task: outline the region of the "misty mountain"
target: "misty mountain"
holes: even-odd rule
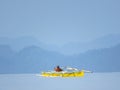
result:
[[[6,72],[7,73],[11,72],[11,65],[14,65],[14,62],[12,58],[14,57],[15,53],[11,48],[10,46],[6,45],[0,45],[0,73]],[[9,69],[10,69],[10,70],[9,71]]]
[[[56,52],[53,52],[47,51],[38,47],[34,46],[27,47],[18,52],[15,52],[13,53],[12,49],[4,46],[5,47],[4,49],[2,44],[0,51],[0,73],[31,73],[40,72],[40,70],[50,70],[48,69],[59,64],[61,64],[63,63],[64,66],[64,62],[65,56]],[[4,52],[6,53],[3,53]]]
[[[120,35],[118,34],[119,35],[115,34],[116,35],[110,35],[99,38],[89,42],[81,43],[76,42],[78,43],[69,43],[60,48],[58,51],[66,55],[71,55],[76,54],[83,53],[89,50],[97,49],[108,48],[116,45],[120,43]]]
[[[30,37],[26,36],[27,37],[11,38],[5,38],[1,37],[0,40],[0,45],[8,45],[15,51],[19,51],[26,47],[33,46],[39,47],[47,51],[51,51],[61,53],[65,55],[72,55],[87,52],[85,51],[96,49],[108,48],[116,45],[120,43],[120,35],[118,34],[114,34],[116,35],[110,35],[99,38],[89,42],[81,43],[78,42],[74,43],[72,42],[60,47],[60,46],[53,45],[47,44],[41,42],[35,38],[34,37]]]
[[[96,72],[100,71],[98,72],[119,72],[120,70],[120,43],[119,45],[109,48],[100,49],[92,50],[86,52],[78,55],[74,57],[75,63],[74,61],[74,65],[82,68],[86,69],[90,70],[89,69],[94,71]]]
[[[26,37],[12,38],[0,37],[0,45],[8,45],[15,51],[19,51],[26,47],[34,45],[36,46],[41,45],[43,44],[41,43],[36,39],[32,37],[27,37],[26,35]]]
[[[41,42],[35,38],[30,36],[25,36],[27,37],[23,36],[25,37],[13,38],[0,37],[0,45],[8,45],[15,51],[19,51],[26,47],[34,46],[42,48],[46,50],[55,51],[59,48],[58,47],[54,45],[51,45],[45,44]]]
[[[0,73],[39,73],[40,71],[51,70],[57,65],[64,66],[68,66],[80,68],[80,69],[91,70],[95,72],[116,72],[120,71],[120,54],[119,56],[120,50],[120,44],[114,47],[101,49],[91,50],[81,54],[70,56],[65,56],[59,53],[55,52],[48,51],[35,46],[33,46],[27,47],[18,52],[14,52],[9,46],[5,45],[0,45]]]

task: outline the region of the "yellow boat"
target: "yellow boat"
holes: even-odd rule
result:
[[[41,76],[48,77],[83,77],[84,75],[84,70],[82,71],[83,70],[79,71],[75,71],[71,72],[67,71],[55,72],[56,71],[48,72],[43,72],[42,71]]]
[[[41,73],[41,76],[48,77],[83,77],[85,73],[94,73],[92,71],[86,70],[80,70],[76,68],[66,67],[62,67],[62,69],[63,71],[58,72],[54,71],[44,72]]]

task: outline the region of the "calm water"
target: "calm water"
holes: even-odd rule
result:
[[[59,78],[61,77],[54,78],[50,78],[46,77],[48,78],[38,76],[35,74],[1,74],[0,77],[0,90],[120,90],[120,72],[116,73],[93,73],[85,74],[85,77],[79,78]]]

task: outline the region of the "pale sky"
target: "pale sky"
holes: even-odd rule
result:
[[[36,38],[42,42],[45,43],[49,44],[62,45],[71,42],[87,42],[96,38],[111,34],[115,34],[120,33],[120,0],[0,0],[0,37],[13,37],[15,38],[25,36],[31,36]]]

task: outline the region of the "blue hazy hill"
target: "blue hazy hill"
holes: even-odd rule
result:
[[[75,65],[84,69],[90,69],[97,72],[99,71],[100,72],[116,72],[120,71],[120,54],[119,56],[120,52],[120,43],[119,45],[109,48],[100,49],[92,50],[86,52],[78,55],[76,56],[74,56],[74,61],[75,59],[74,65]]]
[[[35,38],[33,37],[27,36],[16,38],[10,38],[0,37],[0,45],[8,45],[15,51],[19,51],[26,47],[35,46],[39,47],[48,51],[53,51],[61,53],[65,55],[71,55],[76,54],[83,53],[89,50],[97,49],[108,48],[116,45],[120,43],[120,34],[113,34],[105,36],[104,36],[88,42],[76,42],[76,43],[74,42],[68,43],[62,46],[59,46],[50,44],[46,44],[41,42]]]
[[[38,44],[41,48],[42,44],[43,43],[40,43],[37,39],[33,37],[27,36],[26,37],[24,36],[25,37],[13,38],[0,37],[0,45],[8,45],[15,51],[19,51],[23,49],[25,47],[32,46],[33,45],[38,46]]]
[[[70,55],[75,54],[83,53],[89,50],[98,49],[107,48],[112,47],[120,43],[120,35],[118,34],[114,34],[116,35],[112,34],[110,35],[104,36],[96,39],[88,42],[84,42],[80,43],[79,42],[73,43],[69,43],[60,48],[60,50],[57,50],[60,52],[64,54]]]
[[[8,72],[12,72],[10,71],[11,69],[11,65],[14,65],[14,62],[12,58],[14,57],[15,53],[11,48],[10,46],[6,45],[0,45],[0,73],[5,72],[10,73]],[[9,71],[9,69],[10,69],[10,70]]]
[[[0,73],[37,73],[43,70],[50,70],[54,68],[54,66],[58,65],[63,66],[69,66],[78,67],[76,68],[91,70],[97,72],[116,72],[120,71],[120,54],[119,56],[120,50],[120,43],[119,45],[109,48],[100,49],[96,50],[91,50],[84,53],[72,56],[65,56],[59,53],[55,52],[48,51],[35,46],[33,46],[27,47],[18,52],[14,52],[9,46],[5,45],[0,45]]]
[[[40,72],[40,70],[48,70],[49,68],[54,66],[58,64],[62,64],[61,61],[65,59],[65,56],[56,52],[52,52],[44,50],[38,47],[34,46],[27,47],[18,52],[15,52],[13,53],[13,50],[7,47],[3,48],[4,45],[0,45],[1,49],[0,47],[0,73],[31,73]],[[11,54],[12,52],[13,54]],[[6,53],[3,53],[4,52]]]

